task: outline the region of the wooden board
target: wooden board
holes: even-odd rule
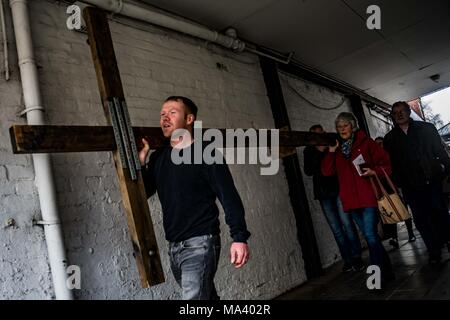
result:
[[[164,282],[164,276],[158,248],[148,205],[141,173],[138,170],[138,180],[132,181],[129,170],[123,169],[118,150],[113,153],[125,210],[135,258],[140,275],[142,287],[146,287]],[[105,11],[92,7],[86,7],[83,11],[88,33],[88,37],[97,77],[98,84],[103,107],[109,125],[111,121],[107,103],[114,97],[124,101],[124,95],[110,31]]]
[[[43,125],[39,126],[35,125],[14,125],[10,127],[10,136],[14,154],[42,153],[77,152],[111,151],[116,150],[116,146],[112,126],[63,126]],[[288,132],[280,131],[280,147],[295,147],[311,145],[330,145],[335,144],[336,134],[327,133],[321,134],[308,132],[292,131]],[[142,148],[141,138],[146,138],[149,142],[151,150],[163,146],[166,142],[160,127],[133,127],[133,129],[138,149]],[[226,129],[219,129],[224,135]]]

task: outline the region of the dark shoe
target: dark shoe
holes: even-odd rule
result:
[[[442,259],[442,257],[440,256],[430,256],[429,259],[429,264],[431,265],[435,265],[440,263]]]
[[[399,245],[397,240],[395,239],[391,239],[389,242],[389,244],[395,248],[395,249],[399,249]]]
[[[356,271],[360,271],[366,268],[365,267],[365,266],[361,258],[357,258],[359,259],[355,259],[353,263],[353,270]]]
[[[353,270],[353,266],[351,264],[347,263],[345,263],[342,269],[342,272],[345,273],[349,272]]]
[[[411,237],[410,235],[408,242],[412,242],[416,241],[416,238],[413,234]]]

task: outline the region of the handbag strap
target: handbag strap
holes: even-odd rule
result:
[[[375,177],[378,185],[380,189],[382,194],[386,196],[389,194],[387,192],[380,180],[377,173],[375,171]]]
[[[395,194],[399,194],[398,193],[396,186],[393,183],[389,176],[386,172],[384,168],[381,168],[389,185]]]
[[[370,177],[369,179],[373,190],[376,198],[377,200],[381,198],[380,195],[380,193],[377,188],[374,182],[374,181],[373,177]]]
[[[382,184],[376,172],[375,171],[375,176],[377,183],[379,186],[382,193],[385,197],[393,209],[395,213],[399,220],[402,220],[402,218],[397,208],[389,195]],[[398,195],[395,187],[392,182],[389,178],[387,174],[384,169],[382,169],[391,185],[394,191],[394,193]],[[373,181],[372,184],[373,186]]]

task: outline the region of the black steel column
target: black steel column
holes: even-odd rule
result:
[[[307,197],[297,154],[295,154],[282,158],[282,163],[284,167],[289,189],[289,194],[296,221],[297,231],[297,237],[302,249],[303,256],[306,274],[309,279],[319,276],[323,273],[321,262],[310,211]],[[270,102],[276,128],[287,128],[291,130],[290,123],[278,74],[277,64],[272,60],[260,57],[260,62],[268,96]]]
[[[363,108],[360,96],[356,95],[357,94],[353,94],[348,96],[350,101],[351,108],[353,113],[356,117],[358,121],[359,127],[361,129],[366,132],[367,135],[370,136],[370,133],[368,125]]]

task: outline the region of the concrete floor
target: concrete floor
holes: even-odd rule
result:
[[[384,290],[367,290],[366,282],[368,275],[365,270],[357,272],[341,273],[342,263],[338,263],[325,270],[325,275],[316,279],[311,280],[304,284],[276,298],[278,300],[365,300],[450,300],[450,255],[446,248],[442,250],[443,256],[442,263],[435,265],[429,265],[425,246],[418,232],[414,230],[417,237],[415,242],[409,243],[406,228],[399,229],[399,249],[394,249],[384,240],[385,247],[388,251],[396,277],[394,281],[389,283]],[[363,256],[365,263],[369,262],[367,249]]]

